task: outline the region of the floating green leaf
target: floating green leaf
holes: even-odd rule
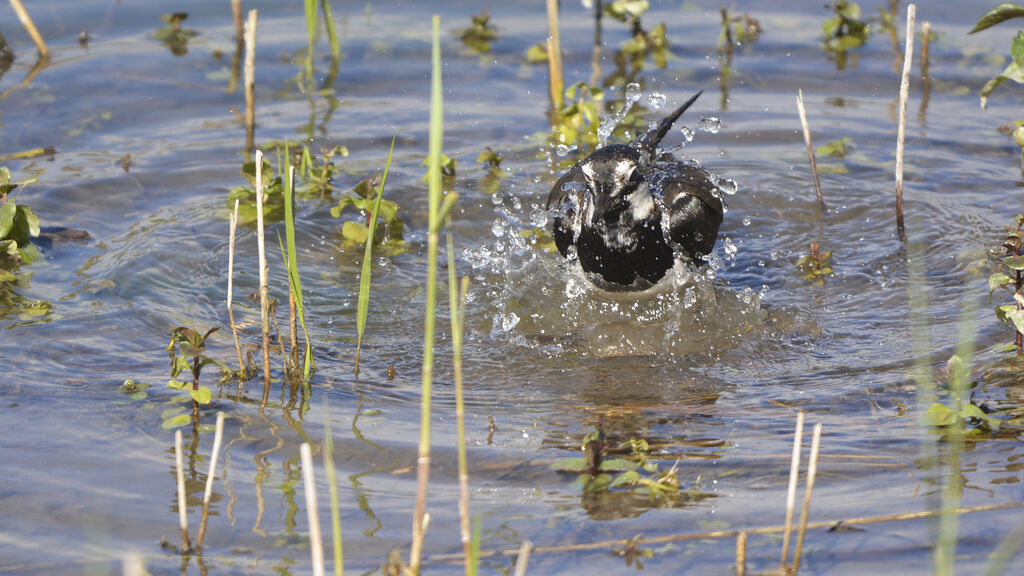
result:
[[[212,394],[210,389],[205,386],[201,386],[195,390],[189,390],[189,393],[192,399],[201,405],[205,405],[210,403],[212,399]]]
[[[186,413],[166,419],[162,422],[161,427],[166,430],[172,430],[186,425],[191,422],[191,416]]]
[[[990,292],[989,297],[989,303],[991,304],[992,295],[994,291],[1004,286],[1013,282],[1013,278],[1006,274],[1002,273],[993,273],[988,280],[988,284]]]

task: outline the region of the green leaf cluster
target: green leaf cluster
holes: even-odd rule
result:
[[[844,0],[838,0],[831,6],[835,15],[826,20],[823,26],[823,30],[825,38],[825,49],[834,52],[843,52],[861,46],[867,41],[870,34],[870,27],[865,21],[861,20],[861,11],[858,4]]]
[[[477,15],[471,15],[471,25],[459,31],[459,36],[464,45],[479,54],[489,53],[491,49],[491,43],[499,38],[496,31],[490,24],[490,16],[489,11],[485,9],[483,12]]]
[[[186,390],[194,404],[193,417],[198,414],[198,406],[209,404],[212,399],[212,393],[208,387],[198,385],[202,369],[207,366],[213,364],[220,366],[222,371],[229,369],[225,364],[206,356],[206,340],[220,328],[214,327],[204,333],[185,327],[174,327],[171,332],[170,342],[166,348],[170,357],[171,379],[167,383],[168,387],[175,390]],[[188,423],[191,419],[186,415],[173,414],[164,418],[163,428],[174,428]],[[192,376],[192,384],[175,379],[184,371]]]
[[[986,107],[988,96],[1000,85],[1007,80],[1011,80],[1017,83],[1024,83],[1024,32],[1018,31],[1017,35],[1011,42],[1011,61],[1002,72],[992,77],[982,88],[979,95],[982,107]],[[1007,20],[1019,17],[1024,17],[1024,8],[1014,3],[1002,3],[991,10],[983,16],[969,33],[973,34],[986,29]]]
[[[36,181],[35,176],[19,181],[12,181],[11,171],[6,167],[0,167],[0,265],[5,261],[15,264],[22,262],[30,263],[39,253],[30,245],[30,239],[39,236],[40,232],[39,218],[33,210],[26,205],[21,205],[9,194],[18,187]],[[0,281],[13,280],[14,275],[0,267]]]
[[[604,91],[597,87],[592,87],[584,82],[577,82],[565,88],[565,99],[566,105],[559,112],[556,124],[553,128],[552,136],[555,143],[567,145],[584,144],[595,147],[598,143],[597,129],[600,123],[600,105],[604,98]]]
[[[822,251],[816,242],[812,242],[809,253],[801,256],[797,263],[797,268],[803,275],[803,282],[812,282],[818,285],[823,285],[825,278],[834,275],[831,262],[832,256],[832,251]]]
[[[639,438],[631,438],[617,447],[622,451],[629,450],[630,454],[628,458],[604,458],[607,446],[605,435],[596,429],[585,436],[581,446],[584,456],[563,458],[550,464],[551,469],[578,475],[572,485],[580,489],[585,493],[596,493],[608,491],[615,488],[623,488],[632,492],[639,491],[646,493],[653,499],[673,496],[679,492],[679,485],[674,466],[663,473],[656,462],[649,460],[649,446],[646,440]]]
[[[250,186],[237,186],[231,189],[227,198],[226,205],[229,211],[233,210],[236,198],[239,202],[238,218],[240,223],[253,223],[257,221],[256,192],[256,165],[254,161],[250,161],[243,164],[242,173]],[[263,158],[261,176],[265,198],[263,209],[265,221],[280,221],[284,215],[284,187],[280,175],[275,176],[269,162]]]
[[[395,202],[382,198],[383,190],[381,184],[383,176],[380,172],[373,176],[359,182],[353,189],[354,195],[343,196],[330,211],[331,215],[336,218],[340,217],[346,207],[351,206],[361,211],[363,219],[346,221],[342,227],[342,236],[345,241],[365,245],[370,235],[370,218],[376,208],[377,219],[373,228],[384,225],[384,234],[373,234],[374,245],[386,244],[397,250],[401,246],[404,228],[404,223],[398,215],[399,205]]]
[[[349,152],[346,146],[340,145],[320,150],[322,162],[315,162],[311,154],[308,146],[302,145],[297,173],[305,182],[296,190],[304,197],[316,197],[325,198],[332,193],[334,189],[332,181],[340,170],[332,163],[335,156],[348,157]]]

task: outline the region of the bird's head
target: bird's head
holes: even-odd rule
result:
[[[598,220],[606,214],[615,213],[636,203],[635,195],[646,193],[643,163],[640,152],[634,148],[626,145],[614,145],[601,148],[582,162],[580,168],[593,201],[594,209],[592,220]]]

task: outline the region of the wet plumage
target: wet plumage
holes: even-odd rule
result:
[[[699,261],[713,250],[723,215],[723,207],[710,174],[696,163],[680,161],[668,153],[658,150],[658,145],[681,114],[699,97],[699,92],[641,139],[626,145],[611,145],[600,148],[573,166],[554,184],[546,205],[555,211],[552,231],[560,254],[569,257],[574,252],[588,278],[599,287],[610,290],[643,290],[658,282],[673,265],[677,256]]]

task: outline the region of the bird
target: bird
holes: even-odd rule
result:
[[[563,257],[578,260],[588,280],[599,288],[610,291],[638,291],[650,288],[665,276],[678,258],[687,258],[699,264],[714,248],[724,213],[724,207],[711,174],[694,161],[684,162],[657,148],[674,123],[702,95],[700,91],[662,120],[643,137],[628,144],[615,144],[602,146],[574,165],[554,183],[547,200],[547,210],[553,211],[552,232],[557,249]]]

